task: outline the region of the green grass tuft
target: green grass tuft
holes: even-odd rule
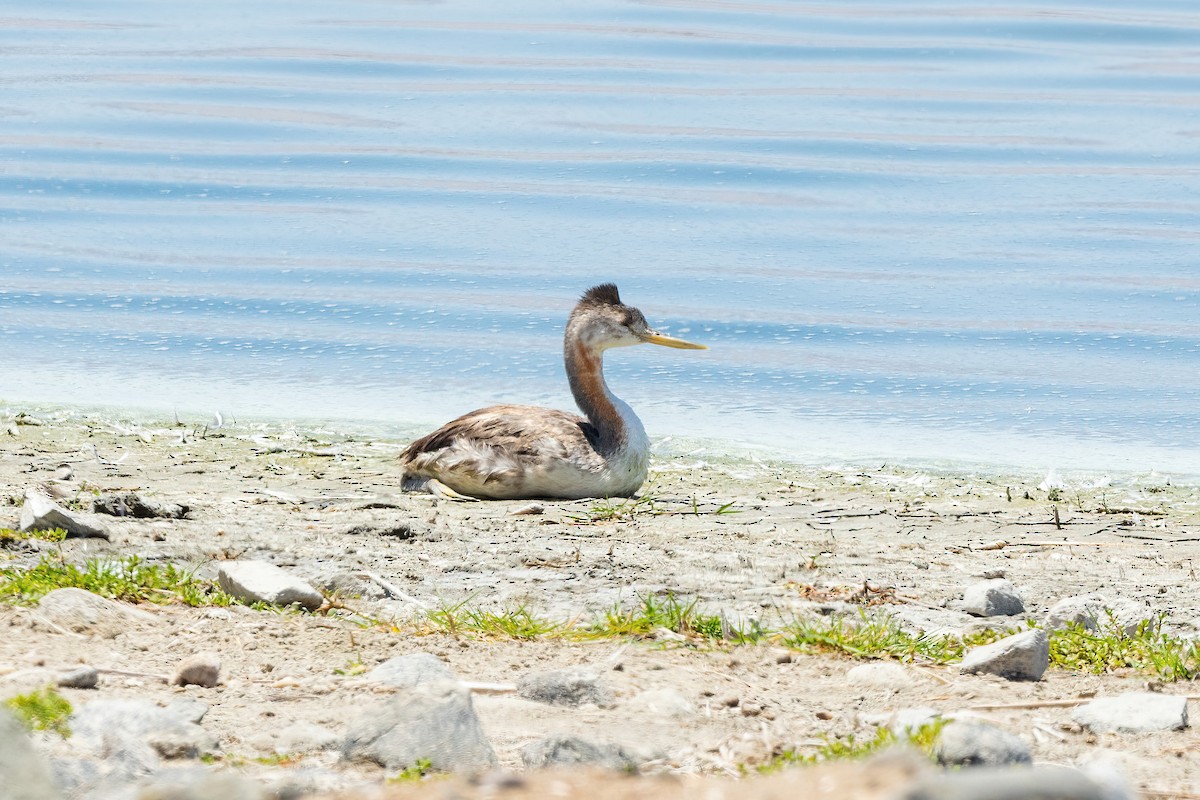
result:
[[[54,687],[48,686],[42,689],[10,698],[5,703],[28,728],[33,731],[43,730],[56,732],[65,739],[71,735],[67,722],[73,710],[71,704]]]
[[[736,501],[730,501],[711,509],[702,508],[694,496],[687,504],[672,503],[670,508],[649,486],[640,497],[634,498],[608,498],[594,503],[586,512],[567,515],[568,519],[581,525],[631,521],[641,516],[694,515],[714,515],[719,516],[739,513],[739,509],[735,509]]]
[[[403,783],[420,781],[434,769],[430,760],[426,758],[420,758],[413,764],[406,768],[396,775],[388,779],[388,783]]]
[[[648,492],[637,498],[607,499],[594,503],[588,511],[581,514],[568,514],[568,518],[579,524],[597,524],[611,522],[630,521],[640,515],[649,515],[654,516],[662,513],[653,494]]]
[[[660,638],[663,630],[679,635],[686,644],[742,645],[769,641],[802,652],[838,653],[857,659],[893,659],[903,662],[945,665],[959,662],[970,648],[987,644],[1028,629],[1024,626],[1007,630],[988,629],[965,636],[914,634],[902,629],[894,617],[862,609],[857,616],[837,616],[795,619],[778,629],[766,628],[758,619],[741,626],[730,623],[723,615],[702,611],[698,599],[683,599],[668,593],[643,595],[632,607],[618,603],[589,625],[576,620],[558,622],[539,617],[524,605],[498,612],[469,608],[467,601],[430,612],[426,619],[431,628],[454,635],[481,634],[492,637],[526,640],[548,637],[583,639],[608,638]],[[1049,632],[1051,667],[1099,674],[1128,670],[1170,681],[1200,679],[1200,644],[1164,634],[1161,619],[1143,623],[1133,635],[1127,635],[1113,619],[1096,632],[1077,626]]]
[[[1200,643],[1175,638],[1162,631],[1162,618],[1143,621],[1132,635],[1128,634],[1110,614],[1097,631],[1089,631],[1081,625],[1074,624],[1050,634],[1050,665],[1065,669],[1101,674],[1124,670],[1131,670],[1154,675],[1166,681],[1194,680],[1200,677]]]
[[[52,542],[61,542],[67,537],[67,531],[61,528],[57,529],[22,531],[4,528],[0,528],[0,546],[8,541],[26,541],[34,539]]]
[[[917,635],[905,632],[893,618],[881,615],[869,615],[864,611],[856,618],[837,616],[814,619],[796,619],[782,630],[782,643],[786,646],[803,651],[841,652],[856,658],[892,658],[904,661],[921,661],[944,664],[960,660],[965,652],[964,643],[957,638],[944,636]]]
[[[929,758],[933,758],[934,747],[947,720],[937,719],[916,729],[911,729],[898,736],[889,727],[880,726],[872,737],[861,739],[853,735],[837,738],[829,738],[812,752],[804,753],[794,750],[786,750],[758,768],[758,772],[769,773],[790,766],[806,766],[836,760],[855,760],[869,757],[883,750],[899,745],[905,745],[915,748]]]
[[[79,588],[110,599],[137,602],[143,601],[159,603],[180,602],[190,606],[225,606],[234,603],[234,599],[210,582],[198,579],[190,572],[171,564],[163,565],[145,564],[137,555],[113,560],[89,560],[80,565],[69,563],[57,557],[45,557],[32,568],[0,567],[0,600],[22,603],[33,603],[54,589],[71,587]]]
[[[651,594],[643,596],[636,607],[625,609],[618,604],[606,613],[603,619],[585,629],[593,636],[618,636],[649,637],[661,628],[686,637],[748,644],[758,642],[768,634],[755,620],[746,628],[736,627],[719,615],[704,613],[699,610],[697,598],[686,602],[669,593],[662,597]]]
[[[500,613],[469,608],[464,602],[429,612],[426,618],[434,627],[452,635],[464,633],[477,633],[499,638],[529,640],[547,636],[562,635],[571,628],[570,623],[558,623],[538,618],[524,605],[504,610]]]

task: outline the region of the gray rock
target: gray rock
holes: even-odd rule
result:
[[[429,535],[429,527],[423,524],[409,519],[375,519],[368,522],[358,524],[344,529],[343,534],[350,536],[379,536],[402,540],[417,539],[427,539]]]
[[[1000,766],[1032,763],[1030,751],[1021,739],[993,725],[973,720],[954,720],[944,726],[940,732],[933,752],[940,764],[948,766]]]
[[[78,752],[107,759],[123,758],[132,766],[131,773],[148,773],[157,767],[157,752],[204,754],[217,751],[217,741],[178,707],[160,707],[150,700],[134,699],[130,700],[102,699],[90,702],[77,709],[67,722],[73,733],[72,742]]]
[[[69,537],[110,539],[109,533],[100,523],[87,520],[81,515],[64,509],[43,493],[30,488],[26,492],[20,515],[19,530],[23,532],[38,530],[64,529]]]
[[[97,688],[99,680],[98,671],[92,667],[84,665],[67,671],[60,674],[56,681],[57,686],[66,688],[89,689]]]
[[[185,518],[190,510],[188,506],[172,503],[166,503],[144,498],[134,493],[103,494],[92,500],[92,512],[113,516],[146,519],[156,518],[177,519]]]
[[[112,639],[138,625],[153,623],[156,619],[153,615],[133,608],[125,604],[107,599],[81,589],[71,587],[53,590],[45,595],[38,603],[38,610],[41,617],[56,626],[80,633],[90,633]]]
[[[0,795],[6,800],[57,800],[59,794],[54,785],[49,766],[35,750],[22,724],[4,708],[0,707]]]
[[[296,603],[310,610],[318,609],[323,603],[322,595],[305,582],[292,576],[281,568],[268,562],[247,560],[222,562],[218,570],[218,583],[224,591],[245,602],[264,602],[284,606]]]
[[[456,674],[439,658],[429,653],[421,652],[394,657],[381,663],[365,675],[365,679],[400,688],[411,688],[424,683],[458,680]]]
[[[1054,765],[1047,765],[1027,769],[999,768],[983,768],[938,774],[921,779],[915,786],[899,796],[900,800],[1119,800],[1129,797],[1123,793],[1115,795],[1076,769]]]
[[[179,698],[168,703],[165,709],[170,713],[180,719],[199,725],[209,710],[209,705],[199,700],[192,698]]]
[[[219,683],[221,663],[218,655],[211,652],[203,652],[185,658],[179,665],[172,680],[173,684],[182,686],[195,685],[207,688],[215,687]]]
[[[344,758],[350,760],[371,760],[395,771],[408,768],[422,759],[428,759],[433,768],[441,770],[476,772],[497,766],[497,758],[480,725],[472,704],[470,693],[456,682],[445,681],[422,684],[374,708],[349,724],[342,748]]]
[[[82,797],[87,791],[101,783],[107,773],[101,762],[92,759],[55,757],[51,761],[51,766],[54,784],[65,797],[71,798]]]
[[[389,593],[381,586],[357,572],[341,571],[321,577],[320,584],[327,592],[345,599],[361,599],[380,600],[390,598]]]
[[[1098,592],[1064,598],[1057,602],[1048,610],[1045,622],[1046,628],[1050,630],[1064,629],[1071,624],[1077,624],[1091,631],[1098,631],[1102,621],[1106,619],[1105,609],[1108,601]]]
[[[960,666],[962,672],[968,674],[985,673],[998,675],[1010,680],[1040,680],[1049,665],[1049,642],[1047,634],[1041,630],[1030,630],[972,650],[965,656]]]
[[[1188,727],[1187,696],[1145,692],[1134,692],[1111,697],[1097,699],[1074,709],[1072,716],[1075,721],[1095,732],[1138,732],[1179,730]]]
[[[609,706],[613,704],[613,693],[602,683],[598,675],[586,669],[580,668],[570,668],[561,670],[525,675],[517,683],[518,694],[527,699],[552,705],[577,706],[589,703],[599,706]]]
[[[1023,613],[1025,609],[1023,600],[1011,582],[1002,578],[980,581],[967,588],[964,593],[963,610],[969,614],[980,617],[1009,616]]]
[[[558,735],[545,738],[528,744],[521,748],[520,755],[525,766],[533,769],[590,765],[623,772],[636,772],[638,765],[637,759],[627,751],[615,744],[598,745],[579,737]]]
[[[1134,635],[1143,623],[1156,624],[1157,618],[1152,609],[1145,605],[1123,598],[1109,599],[1099,592],[1063,598],[1048,610],[1046,620],[1046,627],[1052,630],[1063,629],[1072,623],[1080,625],[1090,631],[1111,630],[1115,627],[1128,636]]]

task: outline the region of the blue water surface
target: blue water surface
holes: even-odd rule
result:
[[[609,382],[659,438],[720,440],[715,449],[754,446],[801,461],[878,460],[1200,473],[1200,11],[1190,2],[739,2],[732,0],[552,2],[208,2],[203,4],[10,0],[0,12],[0,403],[110,404],[185,413],[348,419],[413,431],[497,400],[572,407],[559,360],[562,321],[586,287],[610,279],[661,328],[712,346],[706,354],[646,347],[609,353]]]

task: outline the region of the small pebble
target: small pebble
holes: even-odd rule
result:
[[[59,676],[56,682],[58,687],[84,689],[94,689],[98,683],[98,673],[95,668],[84,665],[66,672]]]
[[[995,578],[972,585],[964,592],[963,610],[969,614],[981,617],[1010,616],[1022,613],[1024,609],[1023,600],[1010,581],[1002,578]]]
[[[220,678],[220,658],[214,653],[207,652],[196,654],[185,659],[180,664],[171,683],[182,686],[194,685],[207,688],[215,687],[218,683]]]

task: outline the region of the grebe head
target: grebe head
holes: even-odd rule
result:
[[[576,336],[592,349],[599,350],[647,343],[682,349],[708,350],[705,345],[693,343],[657,332],[650,328],[642,312],[636,308],[622,303],[615,284],[605,283],[587,290],[572,312],[568,322],[567,337]]]

